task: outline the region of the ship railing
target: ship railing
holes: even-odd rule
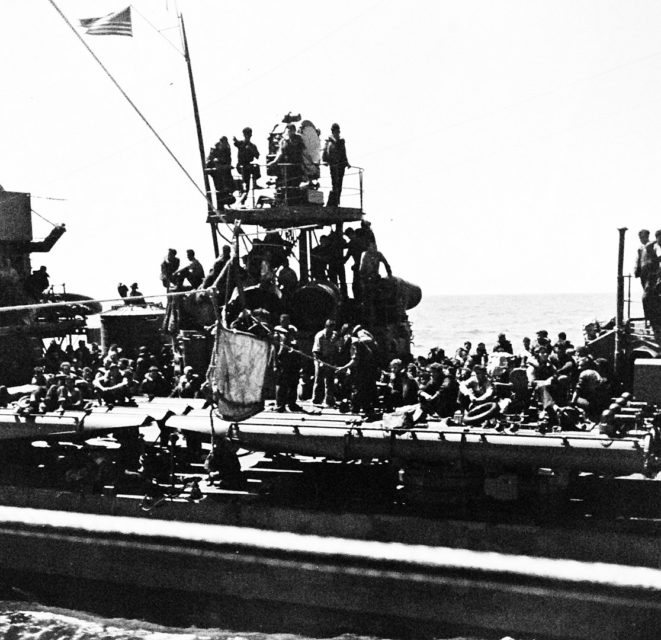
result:
[[[274,165],[252,163],[252,165],[260,168],[262,189],[254,189],[252,179],[247,194],[242,178],[237,172],[233,172],[233,195],[237,201],[232,207],[259,209],[265,209],[283,205],[288,206],[333,206],[333,192],[330,170],[326,164],[317,164],[319,177],[315,177],[316,172],[309,178],[304,171],[290,163],[278,163],[274,172]],[[363,167],[352,166],[345,170],[341,192],[334,206],[363,210]],[[218,201],[216,193],[213,199],[217,209],[223,208]],[[303,176],[299,183],[297,176]],[[212,184],[212,192],[216,192]]]
[[[43,296],[46,300],[51,299],[57,295],[62,295],[67,293],[66,288],[66,283],[62,283],[60,284],[52,284],[44,291]]]

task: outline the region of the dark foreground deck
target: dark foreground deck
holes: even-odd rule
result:
[[[451,519],[448,505],[436,505],[430,514],[396,502],[380,505],[364,493],[380,493],[380,473],[387,473],[387,466],[362,464],[359,460],[332,463],[251,453],[240,458],[247,482],[244,490],[227,491],[201,483],[204,497],[192,501],[186,492],[167,501],[146,503],[141,493],[112,490],[99,494],[0,482],[0,524],[0,589],[20,589],[43,602],[124,617],[142,617],[167,624],[215,626],[332,636],[345,632],[365,633],[395,637],[447,637],[461,633],[485,636],[510,634],[541,638],[655,638],[661,621],[658,520],[649,521],[645,533],[631,530],[632,523],[583,516],[550,524],[535,524],[513,511],[509,522],[503,515],[508,505],[497,503],[498,517]],[[140,427],[148,443],[157,439],[160,426],[209,434],[211,417],[201,400],[158,398],[125,407],[97,407],[88,415],[78,412],[27,418],[1,413],[3,436],[51,437],[99,434],[124,426]],[[380,429],[387,439],[386,425],[304,403],[305,413],[262,412],[240,425],[242,431],[264,427],[275,432],[289,430],[306,440],[311,429],[357,433],[368,439],[369,429]],[[631,496],[646,493],[650,505],[659,505],[657,480],[614,479],[599,491],[611,504],[621,492],[629,509]],[[205,475],[197,462],[177,476],[178,485],[186,478]],[[587,475],[579,487],[584,494],[600,479]],[[479,429],[484,444],[503,435]],[[216,420],[217,436],[225,425]],[[550,441],[559,435],[535,436]],[[92,440],[86,446],[103,447]],[[539,507],[548,513],[548,502]]]
[[[549,559],[438,547],[414,546],[314,536],[194,523],[178,523],[176,528],[166,521],[91,515],[82,520],[78,514],[0,507],[0,585],[28,592],[48,604],[88,609],[108,615],[138,617],[175,625],[222,626],[238,629],[302,633],[325,637],[345,633],[364,633],[403,638],[447,637],[462,632],[493,635],[506,633],[541,638],[587,639],[656,638],[661,620],[661,571],[655,569]]]

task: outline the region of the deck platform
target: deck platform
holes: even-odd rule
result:
[[[323,226],[332,224],[358,222],[362,220],[364,214],[362,209],[343,207],[327,207],[316,205],[298,205],[292,206],[281,205],[272,207],[239,209],[227,209],[220,214],[208,216],[207,222],[234,223],[239,222],[244,225],[257,225],[267,229],[272,229],[313,225]]]

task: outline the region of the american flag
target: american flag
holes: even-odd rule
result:
[[[91,35],[115,35],[132,36],[131,11],[130,6],[120,11],[112,13],[100,18],[92,18],[80,19],[80,26],[86,29],[86,34]]]

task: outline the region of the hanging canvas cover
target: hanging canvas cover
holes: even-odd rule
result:
[[[308,120],[303,120],[300,126],[300,134],[304,144],[303,163],[305,174],[308,180],[318,179],[320,175],[319,166],[321,159],[321,144],[318,131],[312,122]]]
[[[207,375],[207,379],[211,387],[220,417],[226,421],[237,422],[248,418],[264,409],[264,389],[267,370],[271,356],[271,344],[251,334],[228,329],[219,323],[211,362]]]

